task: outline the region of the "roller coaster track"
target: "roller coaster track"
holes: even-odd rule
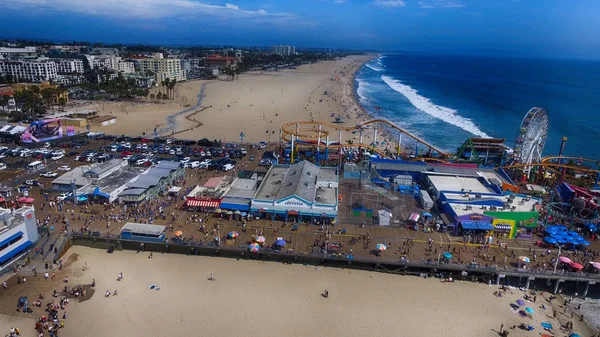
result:
[[[503,168],[508,169],[518,168],[533,167],[541,167],[562,168],[571,169],[577,171],[587,173],[599,173],[600,170],[587,168],[575,165],[562,164],[558,163],[546,162],[541,163],[519,164],[515,164],[503,167]],[[565,159],[569,157],[554,157],[557,158],[561,158]]]
[[[321,137],[329,135],[329,131],[325,130],[318,130],[307,128],[300,129],[299,127],[305,125],[322,126],[330,128],[337,131],[354,131],[367,128],[369,125],[379,123],[385,124],[390,127],[397,130],[416,141],[426,146],[431,150],[436,152],[443,157],[449,157],[450,155],[420,138],[412,133],[399,127],[388,121],[380,119],[372,120],[354,126],[346,127],[326,122],[318,121],[299,121],[286,123],[282,125],[282,138],[286,141],[290,141],[292,136],[302,139],[302,138],[317,139],[321,134]],[[380,154],[384,155],[381,151],[367,144],[338,144],[334,145],[328,144],[320,144],[320,146],[330,148],[353,147],[360,147],[368,149]],[[297,126],[299,130],[295,130]]]
[[[542,163],[546,163],[555,160],[569,160],[585,162],[589,162],[600,163],[600,160],[579,157],[553,156],[548,156],[550,157],[546,157],[542,158]]]

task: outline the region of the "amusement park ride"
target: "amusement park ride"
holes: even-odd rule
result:
[[[32,122],[25,130],[21,137],[23,142],[28,143],[33,143],[44,142],[52,140],[60,139],[64,136],[60,118],[53,118],[55,119],[41,120]],[[75,135],[75,129],[71,126],[66,126],[67,135],[68,137]]]
[[[553,177],[560,178],[560,184],[564,181],[567,169],[588,174],[597,173],[596,186],[600,177],[600,163],[596,160],[574,157],[567,157],[563,155],[567,138],[563,138],[558,156],[542,157],[549,128],[548,112],[542,108],[534,107],[527,112],[521,123],[516,136],[514,150],[506,147],[501,139],[491,139],[469,138],[456,154],[451,154],[429,143],[412,133],[386,120],[378,119],[351,126],[346,126],[320,121],[297,121],[284,124],[281,128],[281,140],[291,143],[290,162],[293,163],[299,147],[316,149],[317,158],[330,158],[329,151],[334,151],[341,161],[342,149],[358,148],[361,156],[367,150],[384,158],[442,162],[461,162],[468,161],[484,165],[496,164],[512,171],[522,172],[518,179],[524,180],[545,177],[548,171]],[[388,136],[397,137],[397,143],[393,147],[395,153],[382,149],[382,145],[393,145],[378,141],[378,132]],[[497,162],[488,162],[488,155],[491,149],[502,159]],[[358,142],[353,139],[344,139],[348,132],[358,135]],[[476,148],[488,149],[485,157],[475,151]],[[402,141],[403,136],[409,138],[410,150]],[[584,161],[597,165],[598,169],[583,165]],[[372,132],[369,142],[365,142],[365,136]],[[425,151],[419,154],[419,146],[425,147]],[[468,159],[463,155],[468,152]],[[320,157],[321,152],[326,156]]]

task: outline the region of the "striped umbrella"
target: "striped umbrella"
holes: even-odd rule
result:
[[[376,249],[380,251],[384,251],[387,250],[387,246],[384,244],[380,244],[382,243],[376,245]]]
[[[263,236],[259,236],[255,238],[255,241],[259,243],[264,243],[266,240],[267,239]]]
[[[239,235],[239,233],[235,231],[230,232],[228,233],[228,237],[233,238],[237,238]]]
[[[248,248],[250,251],[251,252],[258,252],[260,249],[260,245],[256,243],[251,243],[253,244],[250,244]]]

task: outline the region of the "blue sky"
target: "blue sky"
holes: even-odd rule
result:
[[[298,0],[19,0],[2,0],[4,10],[0,24],[0,35],[7,37],[20,37],[129,43],[176,44],[213,44],[256,45],[289,44],[305,47],[337,47],[386,50],[406,50],[422,52],[579,58],[600,58],[600,24],[597,15],[600,11],[600,0]]]

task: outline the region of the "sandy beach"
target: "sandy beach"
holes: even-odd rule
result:
[[[90,299],[81,302],[71,301],[67,308],[68,314],[61,336],[191,336],[238,336],[259,331],[288,336],[496,336],[501,324],[514,336],[530,336],[541,331],[541,321],[556,323],[551,317],[551,308],[545,311],[540,308],[542,300],[538,297],[537,303],[526,303],[536,311],[532,318],[521,318],[510,308],[510,304],[523,296],[523,292],[514,289],[502,297],[493,296],[498,287],[464,282],[443,283],[438,279],[426,279],[352,270],[206,257],[158,254],[149,259],[148,254],[125,251],[109,254],[103,250],[74,246],[65,255],[67,263],[54,281],[30,277],[27,287],[10,293],[12,297],[43,289],[63,288],[62,275],[69,275],[69,285],[87,284],[96,279],[96,291]],[[33,320],[0,316],[0,332],[18,324],[23,336],[33,336]],[[535,333],[509,328],[522,322],[536,326]],[[106,291],[118,290],[118,296],[103,297]],[[328,299],[320,295],[326,288],[331,293]],[[586,331],[577,330],[579,322],[575,322],[576,331],[587,337]],[[123,281],[116,281],[120,271],[124,276]],[[161,290],[148,289],[155,283]],[[217,281],[206,279],[213,273]],[[37,308],[32,317],[42,315]],[[4,313],[11,310],[6,306]]]
[[[279,128],[286,122],[311,120],[333,122],[332,113],[344,120],[339,126],[353,126],[366,117],[354,98],[354,73],[368,60],[375,56],[351,56],[335,61],[321,62],[275,72],[254,72],[243,74],[232,81],[219,80],[213,81],[190,81],[178,84],[173,100],[163,100],[159,103],[147,102],[77,102],[77,110],[96,110],[101,115],[117,116],[117,124],[101,127],[92,126],[92,131],[118,135],[123,134],[140,136],[145,135],[153,136],[154,127],[165,128],[168,116],[184,110],[191,110],[176,118],[177,124],[174,137],[195,140],[202,138],[217,139],[224,141],[240,141],[240,133],[245,133],[244,141],[252,142],[263,141],[279,141]],[[205,85],[204,94],[200,107],[194,108],[203,85]],[[350,133],[344,133],[342,141],[358,138]],[[338,136],[336,132],[332,133],[332,140],[337,140]],[[155,88],[150,92],[155,93],[163,88]],[[169,136],[172,132],[165,132],[161,136]]]

